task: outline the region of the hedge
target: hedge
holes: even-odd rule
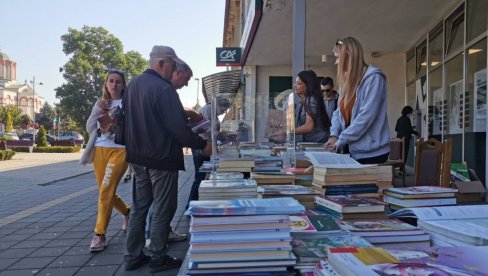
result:
[[[78,146],[55,146],[37,147],[37,146],[33,148],[33,152],[36,153],[72,153],[79,152],[82,148]],[[27,147],[19,147],[11,149],[16,152],[29,152],[29,148]]]
[[[10,160],[15,154],[15,152],[11,150],[0,150],[0,161],[5,160]]]

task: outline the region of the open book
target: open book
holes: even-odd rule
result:
[[[351,157],[347,155],[329,152],[319,151],[321,152],[313,151],[305,152],[305,156],[310,160],[315,168],[360,168],[365,166],[362,165]]]

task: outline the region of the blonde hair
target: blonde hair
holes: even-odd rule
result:
[[[121,95],[122,95],[126,87],[126,83],[124,74],[122,71],[116,70],[109,70],[106,76],[103,87],[102,96],[103,99],[111,99],[111,96],[106,86],[108,79],[111,74],[115,74],[120,76],[122,80],[123,88]]]
[[[337,78],[340,89],[342,92],[341,100],[343,100],[346,106],[353,97],[362,79],[365,65],[367,66],[364,60],[364,56],[362,47],[359,41],[352,37],[347,37],[337,41],[336,45],[334,48],[334,53],[338,54],[339,60],[337,72]]]

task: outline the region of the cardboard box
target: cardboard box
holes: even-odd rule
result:
[[[481,181],[468,181],[464,182],[453,182],[452,184],[453,188],[458,189],[457,200],[458,204],[469,203],[476,203],[483,202],[486,194],[486,190],[484,186]]]

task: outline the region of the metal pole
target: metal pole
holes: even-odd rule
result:
[[[199,80],[200,80],[199,78],[195,78],[195,79],[197,82],[197,91],[196,98],[197,100],[196,105],[199,105],[199,96],[198,98],[199,94]]]
[[[35,140],[36,135],[35,122],[35,76],[33,76],[32,84],[33,86],[33,117],[32,115],[33,123],[33,140],[34,144],[36,143]]]

